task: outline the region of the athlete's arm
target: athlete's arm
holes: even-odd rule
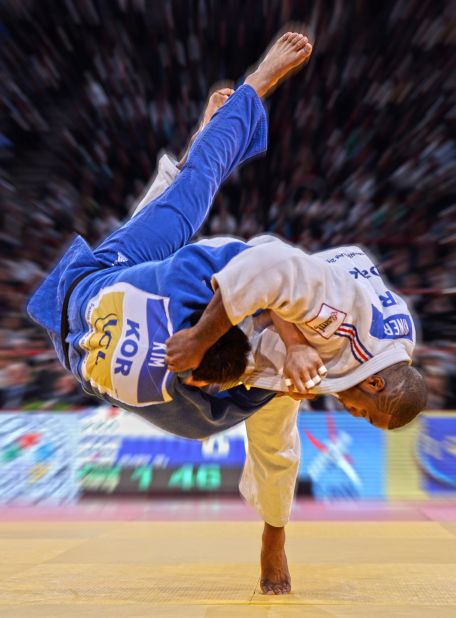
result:
[[[172,371],[180,372],[197,368],[201,362],[204,356],[211,346],[233,326],[229,319],[225,309],[220,291],[216,290],[215,294],[197,324],[191,328],[179,331],[166,341],[167,353],[165,360]]]
[[[331,267],[322,260],[307,254],[299,249],[279,240],[273,242],[257,245],[241,253],[234,258],[219,272],[213,275],[212,286],[220,289],[225,309],[232,324],[236,325],[246,317],[264,309],[269,309],[279,315],[284,320],[298,325],[303,324],[309,319],[308,315],[320,307],[321,302],[328,302],[328,298],[336,293],[338,297],[343,297],[339,290],[347,285],[346,281],[341,279],[340,273],[336,275]]]
[[[167,355],[165,360],[172,371],[180,372],[197,368],[208,349],[231,328],[232,324],[226,312],[220,290],[216,289],[214,296],[196,325],[192,328],[179,331],[167,341]],[[319,383],[326,370],[316,350],[310,346],[302,333],[292,324],[286,322],[271,311],[271,317],[274,324],[287,349],[287,356],[284,368],[284,373],[291,381],[291,389],[302,393]]]
[[[261,309],[271,309],[288,322],[298,321],[303,312],[301,305],[308,305],[303,295],[299,295],[297,302],[295,290],[298,282],[311,291],[309,283],[300,271],[306,271],[305,265],[296,264],[302,252],[282,242],[278,241],[252,247],[235,258],[223,269],[213,277],[214,296],[195,327],[180,331],[167,341],[167,361],[172,371],[183,371],[196,368],[208,349],[212,345],[234,325]]]

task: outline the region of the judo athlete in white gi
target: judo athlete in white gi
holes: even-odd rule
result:
[[[426,392],[421,375],[410,366],[416,335],[413,319],[404,300],[386,284],[370,257],[360,247],[342,247],[310,255],[271,236],[261,236],[250,241],[251,248],[233,258],[211,281],[217,294],[195,328],[177,333],[168,343],[169,366],[179,371],[197,367],[207,345],[233,324],[238,324],[249,337],[251,351],[248,366],[240,381],[247,386],[286,392],[291,379],[294,386],[292,396],[330,394],[339,398],[352,415],[366,417],[372,424],[384,429],[398,427],[411,420],[425,406]],[[276,547],[275,572],[263,568],[262,590],[278,593],[288,591],[289,580],[284,549],[284,527],[288,520],[295,486],[300,449],[296,426],[297,404],[288,397],[276,398],[246,420],[249,449],[240,485],[241,493],[261,514],[265,522],[265,536],[274,539],[265,543],[266,548]],[[138,212],[177,178],[179,170],[176,160],[165,154],[159,162],[157,176],[133,214]],[[197,244],[218,247],[237,242],[233,237],[205,239]],[[270,308],[292,327],[283,332],[284,323],[268,318],[267,312],[250,318],[257,310]],[[323,380],[318,370],[324,363],[328,371]],[[315,359],[315,350],[323,363]]]
[[[286,367],[286,348],[271,319],[249,316],[264,305],[294,324],[301,323],[295,343],[308,343],[317,351],[329,370],[323,382],[317,371],[313,376],[303,377],[293,371],[300,386],[291,393],[328,394],[346,397],[346,391],[382,369],[401,362],[410,363],[416,338],[414,323],[405,301],[385,283],[370,257],[358,246],[341,247],[309,255],[271,235],[262,235],[247,242],[252,248],[231,261],[222,271],[213,276],[213,289],[221,288],[224,307],[232,324],[239,323],[252,344],[251,361],[241,380],[243,384],[283,392],[290,390]],[[202,355],[202,339],[190,347],[186,339],[198,331],[196,327],[186,333],[182,332],[168,342],[168,361],[177,372],[197,364],[193,357]],[[155,195],[165,190],[179,174],[177,160],[164,154],[159,161],[157,175],[133,216]],[[234,237],[203,239],[196,244],[220,247],[237,241]],[[174,342],[184,342],[188,352],[183,347],[173,353]],[[375,423],[384,429],[389,427],[380,420]],[[197,327],[202,331],[205,323],[201,319]]]
[[[276,42],[263,60],[196,138],[178,178],[164,193],[108,238],[94,252],[79,236],[29,302],[28,313],[49,333],[59,358],[89,392],[109,402],[140,414],[155,424],[179,435],[196,438],[207,436],[247,419],[265,405],[265,421],[249,424],[249,440],[254,442],[249,451],[249,460],[255,468],[254,482],[269,488],[246,497],[260,509],[265,521],[262,557],[262,587],[265,592],[279,594],[291,590],[284,548],[283,524],[288,520],[299,458],[295,420],[297,403],[287,397],[279,398],[273,407],[275,414],[267,415],[267,405],[275,396],[274,390],[246,389],[242,386],[214,395],[186,385],[165,365],[165,343],[173,331],[190,326],[194,309],[203,309],[213,296],[209,278],[237,254],[251,247],[237,240],[217,248],[206,243],[185,246],[202,224],[219,185],[239,163],[266,150],[267,120],[260,98],[266,96],[277,83],[309,57],[312,49],[306,37],[298,33],[287,33]],[[283,435],[293,436],[294,453],[282,455]],[[247,354],[248,338],[240,331],[240,347],[247,346],[241,356]],[[243,484],[250,489],[248,471]],[[238,380],[245,367],[233,376]],[[292,476],[292,483],[281,481]]]
[[[341,400],[352,415],[364,417],[378,427],[384,429],[398,427],[413,419],[425,405],[426,391],[421,376],[410,364],[416,339],[415,325],[405,301],[387,285],[369,256],[358,246],[341,247],[311,255],[272,236],[265,235],[249,240],[250,249],[233,258],[211,281],[216,292],[212,305],[194,328],[178,333],[168,341],[168,358],[170,366],[179,372],[196,367],[206,346],[227,328],[237,323],[248,336],[251,346],[248,367],[240,379],[244,385],[285,393],[291,388],[293,397],[311,398],[319,394],[331,394]],[[265,555],[275,546],[274,569],[263,568],[262,590],[277,593],[289,591],[289,577],[284,549],[284,527],[289,520],[301,449],[295,421],[299,405],[287,396],[274,399],[245,421],[249,448],[240,485],[241,494],[261,515],[265,522]],[[157,175],[136,209],[135,214],[168,187],[180,173],[177,163],[170,155],[163,155],[159,162]],[[234,238],[222,237],[202,240],[198,244],[219,247],[235,242]],[[284,323],[268,317],[268,311],[251,318],[257,310],[270,308],[293,328],[283,331]],[[328,372],[318,372],[323,363]]]
[[[197,324],[193,328],[176,333],[168,342],[168,364],[174,371],[182,371],[196,367],[207,345],[223,333],[228,325],[238,324],[259,310],[269,309],[296,328],[304,345],[310,345],[319,355],[328,371],[323,381],[315,372],[312,376],[293,373],[295,386],[302,392],[337,395],[350,413],[367,418],[374,425],[383,429],[391,429],[405,425],[423,409],[426,401],[426,390],[423,378],[410,364],[416,339],[415,326],[405,301],[385,284],[377,268],[363,250],[357,246],[341,247],[312,255],[272,237],[260,237],[254,247],[232,259],[221,271],[213,276],[214,297]],[[285,366],[284,375],[290,375],[287,363],[295,364],[292,351],[288,359],[279,337],[274,342],[272,333],[267,329],[259,339],[263,354],[278,371],[256,367],[252,377],[243,376],[242,381],[252,386],[284,390],[286,380],[275,377],[281,366]]]

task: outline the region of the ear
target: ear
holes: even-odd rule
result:
[[[363,381],[360,385],[362,390],[369,393],[374,394],[380,392],[385,388],[386,384],[384,378],[380,375],[374,374]]]

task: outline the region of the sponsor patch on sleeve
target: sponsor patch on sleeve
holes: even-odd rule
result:
[[[342,311],[323,303],[321,306],[317,315],[305,324],[324,338],[329,339],[337,330],[344,321],[347,314]]]

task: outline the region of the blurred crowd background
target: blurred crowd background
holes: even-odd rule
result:
[[[363,0],[294,1],[290,0],[153,0],[4,0],[0,4],[1,81],[0,132],[0,408],[54,409],[91,403],[59,366],[42,332],[28,321],[23,311],[28,296],[77,232],[95,245],[128,215],[154,170],[156,158],[162,148],[178,153],[195,127],[211,86],[221,80],[239,80],[281,26],[292,19],[306,22],[315,44],[311,63],[268,101],[270,128],[269,155],[235,173],[219,194],[202,234],[229,234],[246,238],[265,231],[278,234],[311,252],[344,244],[362,244],[372,252],[394,286],[405,295],[419,320],[421,333],[416,359],[429,384],[429,409],[456,408],[455,380],[456,368],[455,306],[456,296],[456,145],[453,137],[456,117],[454,45],[456,41],[454,3],[437,0],[386,0],[380,4]],[[316,402],[317,407],[334,407],[334,402]]]

